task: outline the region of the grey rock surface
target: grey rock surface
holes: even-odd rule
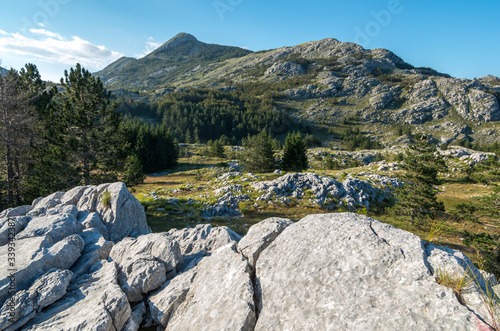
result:
[[[85,243],[85,246],[81,254],[81,255],[71,268],[71,270],[74,274],[74,278],[77,278],[84,274],[88,273],[95,264],[100,260],[106,260],[109,256],[109,254],[113,246],[113,242],[107,240],[97,231],[92,229],[88,229],[83,231],[80,235],[83,239]]]
[[[294,223],[291,220],[283,218],[269,218],[254,225],[249,229],[247,234],[240,240],[237,246],[237,251],[247,258],[249,264],[254,270],[255,264],[261,252],[267,248],[285,228]]]
[[[119,281],[130,302],[136,302],[142,300],[143,295],[158,288],[169,278],[173,278],[177,273],[176,268],[182,259],[180,247],[178,243],[165,233],[142,235],[135,239],[131,238],[127,238],[116,244],[110,252],[110,258],[118,264],[120,272],[119,275]]]
[[[168,233],[155,233],[153,234],[143,235],[136,238],[126,238],[113,246],[113,248],[110,253],[110,258],[114,260],[118,265],[122,265],[134,256],[138,254],[149,254],[162,263],[165,267],[166,272],[174,272],[176,267],[182,259],[180,246]]]
[[[341,182],[337,181],[332,178],[318,175],[313,173],[289,173],[274,180],[270,181],[255,182],[251,186],[256,190],[264,193],[256,200],[266,201],[274,197],[286,197],[301,198],[306,195],[306,191],[310,190],[313,195],[312,202],[318,205],[331,209],[339,207],[345,207],[352,211],[359,206],[363,206],[369,209],[370,202],[377,201],[381,201],[387,197],[386,193],[382,190],[375,188],[368,182],[353,178],[349,178]],[[394,186],[400,185],[396,179],[390,183]]]
[[[23,230],[31,219],[31,217],[27,216],[9,216],[11,217],[1,218],[0,221],[0,246],[7,244],[8,242]]]
[[[29,205],[25,205],[23,206],[19,206],[14,208],[10,208],[0,212],[0,218],[16,217],[23,216],[24,216],[33,208]]]
[[[297,63],[288,61],[289,62],[277,62],[267,69],[265,73],[267,75],[273,75],[282,76],[286,77],[286,78],[295,76],[305,74],[306,72],[302,65],[298,64]]]
[[[90,331],[101,330],[122,330],[131,315],[131,308],[127,300],[126,296],[121,290],[117,280],[118,271],[114,262],[100,261],[94,266],[91,274],[86,277],[82,277],[68,288],[69,292],[63,299],[52,305],[35,318],[25,330],[86,330]]]
[[[450,289],[437,284],[426,264],[426,255],[421,241],[417,236],[361,215],[344,213],[325,215],[311,215],[285,229],[269,247],[260,254],[256,268],[261,310],[255,330],[428,330],[476,330],[474,314],[459,303]]]
[[[148,299],[148,304],[151,318],[155,323],[166,328],[170,320],[179,307],[186,299],[187,294],[189,291],[197,274],[197,268],[193,268],[164,283],[160,289],[157,292],[152,294]]]
[[[137,331],[139,328],[144,316],[146,313],[146,307],[143,301],[132,308],[132,310],[131,315],[129,319],[122,330],[123,331]]]
[[[111,200],[109,208],[98,202],[96,209],[100,214],[103,222],[107,228],[109,233],[110,239],[115,242],[129,236],[134,237],[144,234],[151,233],[151,230],[147,224],[144,208],[140,203],[127,189],[124,183],[119,182],[108,185],[104,190],[111,193]]]
[[[0,331],[8,328],[15,329],[20,328],[44,308],[57,301],[65,295],[72,276],[72,272],[67,270],[53,269],[48,272],[35,281],[33,285],[27,290],[23,290],[18,292],[4,304],[0,310]],[[14,312],[14,319],[9,315]]]
[[[0,268],[0,304],[3,304],[8,297],[11,272],[12,268],[16,269],[15,280],[17,291],[28,289],[36,279],[44,274],[53,268],[65,270],[70,268],[79,257],[84,247],[84,240],[78,235],[72,235],[54,244],[49,237],[35,237],[16,240],[15,244],[16,254],[15,263],[4,268]],[[8,245],[0,246],[0,257],[1,261],[8,261]]]
[[[33,217],[26,227],[16,236],[16,239],[20,239],[41,236],[49,237],[54,242],[59,241],[71,235],[81,232],[82,226],[77,222],[76,215],[79,213],[75,206],[59,205],[65,207],[55,209],[50,209],[42,216]]]
[[[235,251],[235,243],[217,249],[212,255],[203,259],[196,267],[197,274],[188,292],[184,301],[175,311],[168,324],[168,330],[180,330],[184,331],[193,330],[253,330],[256,319],[253,295],[254,291],[250,277],[248,264],[245,259]]]
[[[107,240],[109,240],[109,235],[108,231],[106,227],[102,222],[101,217],[99,213],[93,212],[92,213],[88,212],[79,212],[77,220],[81,224],[83,229],[93,230],[97,231]]]
[[[494,293],[493,287],[497,282],[494,276],[478,269],[474,265],[462,252],[446,247],[439,246],[431,244],[427,244],[425,250],[429,267],[437,278],[441,276],[446,277],[450,277],[456,279],[463,279],[465,287],[461,290],[461,298],[470,310],[480,316],[491,325],[493,325],[491,318],[483,302],[484,295],[488,295]]]
[[[179,243],[183,255],[191,255],[202,251],[211,252],[230,243],[237,243],[242,237],[227,227],[213,227],[209,224],[200,224],[193,228],[187,228],[179,230],[175,229],[170,230],[168,233],[171,237]]]
[[[80,186],[73,188],[64,193],[64,194],[61,198],[61,203],[70,205],[74,205],[76,206],[83,195],[87,190],[91,186]]]

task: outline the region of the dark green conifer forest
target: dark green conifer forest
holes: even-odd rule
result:
[[[63,190],[79,185],[90,185],[119,180],[123,180],[131,184],[142,182],[143,173],[163,170],[176,164],[179,151],[177,142],[168,128],[162,124],[151,124],[141,120],[126,120],[124,116],[117,111],[117,105],[100,80],[78,64],[64,73],[59,89],[55,86],[50,88],[43,82],[35,65],[28,64],[19,71],[11,69],[6,76],[0,76],[0,110],[1,114],[0,129],[0,208],[4,208],[23,204],[30,204],[32,200],[58,190]]]

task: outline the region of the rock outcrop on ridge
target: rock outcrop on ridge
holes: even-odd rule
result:
[[[1,213],[3,224],[16,231],[16,239],[7,236],[7,242],[0,246],[0,259],[7,262],[9,247],[15,247],[16,263],[1,274],[0,330],[138,330],[140,326],[157,326],[159,330],[355,330],[486,330],[492,322],[480,296],[492,292],[496,283],[494,276],[479,270],[460,252],[423,241],[414,235],[363,215],[344,213],[310,215],[295,223],[287,219],[270,218],[252,226],[243,238],[226,227],[213,227],[204,223],[192,228],[152,234],[147,226],[142,207],[121,182],[97,187],[76,188],[65,193],[59,192],[34,202],[32,206],[7,210]],[[436,275],[444,273],[457,276],[468,275],[473,281],[459,298],[452,289],[436,283]],[[111,194],[111,202],[102,203],[102,195],[107,189]],[[18,270],[14,277],[8,272],[10,268]]]

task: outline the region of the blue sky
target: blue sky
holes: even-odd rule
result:
[[[89,70],[96,71],[122,56],[141,57],[180,32],[189,32],[204,42],[245,47],[254,51],[281,47],[329,37],[344,41],[357,42],[366,48],[388,48],[414,66],[428,66],[456,77],[473,78],[492,74],[500,77],[500,30],[497,17],[500,10],[500,2],[496,0],[485,1],[373,0],[286,1],[238,0],[24,0],[20,1],[4,1],[0,18],[0,57],[3,67],[20,69],[27,61],[37,64],[44,79],[58,81],[64,71],[79,62]]]

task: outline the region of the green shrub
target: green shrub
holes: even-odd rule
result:
[[[100,197],[100,200],[103,206],[107,208],[111,208],[111,193],[107,190],[103,192]]]

